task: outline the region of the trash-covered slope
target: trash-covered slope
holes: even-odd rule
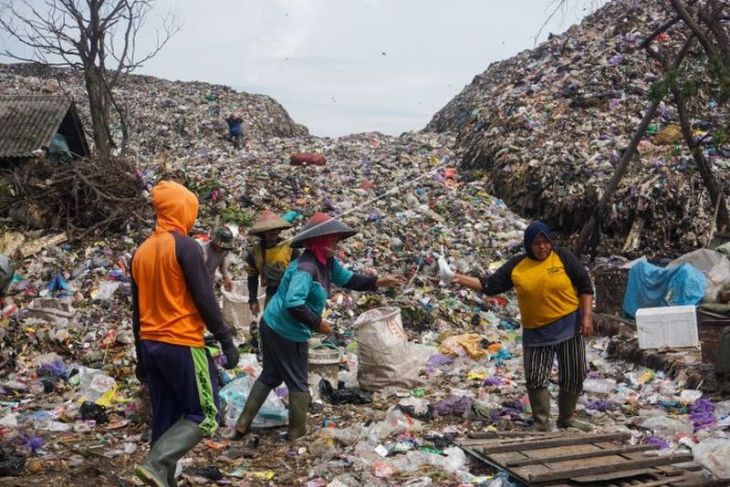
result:
[[[535,49],[525,51],[510,59],[493,64],[432,118],[426,131],[458,131],[457,147],[465,166],[485,171],[495,195],[503,198],[511,209],[523,215],[545,218],[554,226],[568,232],[579,230],[601,195],[648,104],[650,85],[660,79],[661,69],[637,46],[667,18],[668,12],[662,1],[633,2],[618,0],[610,3],[561,35],[553,36]],[[658,251],[689,250],[705,244],[713,211],[693,161],[677,130],[678,117],[673,106],[663,104],[616,194],[607,218],[601,223],[607,237],[603,251],[621,250],[631,227],[642,228],[639,250]],[[695,102],[694,134],[703,138],[702,147],[724,185],[726,168],[730,167],[730,145],[715,145],[712,135],[726,132],[727,111],[714,100],[701,95]],[[674,49],[685,35],[677,26],[654,42]]]
[[[302,136],[308,133],[307,128],[294,122],[284,108],[274,99],[266,95],[238,92],[229,87],[201,82],[187,82],[173,81],[147,76],[131,75],[123,78],[115,93],[119,104],[129,113],[130,147],[138,157],[148,157],[180,147],[191,148],[199,147],[202,139],[217,138],[223,139],[227,132],[226,117],[233,112],[240,113],[253,138]],[[83,79],[80,74],[69,70],[56,70],[28,64],[0,65],[0,95],[29,94],[69,94],[84,114],[84,125],[89,134],[91,129],[86,96],[83,87]],[[121,126],[112,126],[112,130],[117,140],[121,135]]]

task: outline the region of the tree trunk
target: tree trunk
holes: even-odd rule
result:
[[[696,163],[704,184],[710,196],[713,208],[718,208],[715,224],[717,229],[722,232],[727,230],[730,220],[726,203],[725,198],[712,172],[711,166],[705,157],[700,145],[694,142],[691,131],[691,124],[686,105],[686,101],[678,88],[674,87],[672,91],[677,105],[680,124],[685,142],[690,150]]]
[[[620,182],[628,167],[628,165],[647,129],[662,99],[657,99],[650,104],[646,111],[642,120],[633,135],[628,147],[624,152],[608,185],[603,195],[599,201],[591,216],[582,229],[575,244],[574,249],[576,255],[581,256],[585,250],[588,240],[605,214],[608,206]],[[676,69],[680,66],[692,43],[694,36],[690,34],[673,62],[670,70]]]
[[[108,133],[105,122],[104,112],[103,89],[102,82],[93,66],[89,69],[85,69],[84,74],[89,103],[89,107],[92,123],[93,136],[95,141],[96,151],[99,158],[104,161],[109,160],[111,154]]]

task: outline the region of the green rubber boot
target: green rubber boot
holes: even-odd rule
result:
[[[156,487],[171,487],[170,478],[175,486],[174,475],[177,461],[202,440],[204,434],[196,422],[185,419],[181,419],[162,435],[151,449],[146,461],[135,469],[135,474],[148,485]]]
[[[257,380],[252,387],[241,415],[237,421],[236,426],[236,431],[241,435],[247,434],[256,415],[268,396],[271,390],[271,388]]]
[[[310,400],[310,396],[308,392],[291,392],[289,396],[289,416],[288,439],[291,441],[296,439],[306,434],[306,419]]]
[[[560,390],[558,398],[559,414],[557,425],[560,429],[574,428],[584,432],[588,432],[593,431],[594,427],[588,423],[575,419],[574,417],[576,406],[580,395],[567,394]]]
[[[547,389],[542,389],[528,390],[528,395],[533,417],[533,430],[541,432],[550,432],[552,429],[550,422],[550,395]]]

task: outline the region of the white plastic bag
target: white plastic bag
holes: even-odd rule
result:
[[[223,387],[220,392],[220,397],[223,403],[223,425],[227,427],[233,427],[243,411],[247,398],[256,379],[247,375],[243,375],[238,377]],[[251,426],[255,428],[266,428],[282,426],[288,424],[288,409],[273,389],[269,394],[266,400],[259,410],[253,421]]]
[[[730,479],[730,445],[730,439],[718,438],[711,438],[701,442],[691,449],[695,460],[709,470],[716,476],[722,479]]]
[[[400,308],[377,308],[366,312],[359,316],[353,326],[355,330],[358,347],[358,381],[361,388],[368,390],[380,390],[386,387],[397,387],[407,389],[423,384],[423,380],[419,376],[419,369],[425,364],[424,354],[416,352],[412,344],[408,343],[406,335],[402,327]]]

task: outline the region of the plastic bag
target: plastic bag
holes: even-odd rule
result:
[[[98,370],[80,366],[77,375],[72,377],[72,383],[77,381],[81,391],[81,395],[83,399],[106,407],[110,406],[118,387],[115,379]]]
[[[685,434],[689,435],[693,433],[693,425],[687,422],[665,416],[654,416],[644,421],[641,426],[646,429],[652,431],[654,435],[664,438],[671,438],[678,434]]]
[[[236,378],[220,390],[220,397],[223,403],[222,407],[223,411],[223,425],[229,427],[233,427],[243,411],[247,398],[254,383],[255,379],[247,375],[243,375]],[[252,427],[257,428],[266,428],[282,426],[288,424],[288,410],[275,391],[271,391],[266,400],[255,417],[252,423]]]
[[[358,388],[347,388],[335,390],[327,379],[320,379],[319,386],[320,396],[325,399],[328,403],[336,405],[347,404],[355,404],[360,405],[365,404],[369,404],[373,402],[372,393]]]
[[[701,464],[719,478],[724,479],[730,479],[730,462],[727,461],[730,459],[730,439],[716,438],[711,438],[700,443],[692,449],[695,461]]]
[[[657,307],[671,305],[695,305],[702,301],[706,288],[706,279],[703,273],[689,264],[682,264],[671,269],[664,269],[653,265],[647,262],[640,261],[630,269],[623,304],[623,310],[629,317],[635,317],[637,310],[641,308]]]
[[[105,281],[101,283],[96,289],[91,292],[91,296],[92,300],[97,301],[110,301],[113,295],[120,285],[120,282],[116,281]]]
[[[363,389],[370,390],[379,390],[391,386],[409,389],[423,384],[423,380],[417,375],[421,366],[425,365],[425,354],[417,352],[408,341],[402,326],[400,308],[377,308],[366,312],[359,316],[353,326],[355,330],[358,347],[358,382]]]

